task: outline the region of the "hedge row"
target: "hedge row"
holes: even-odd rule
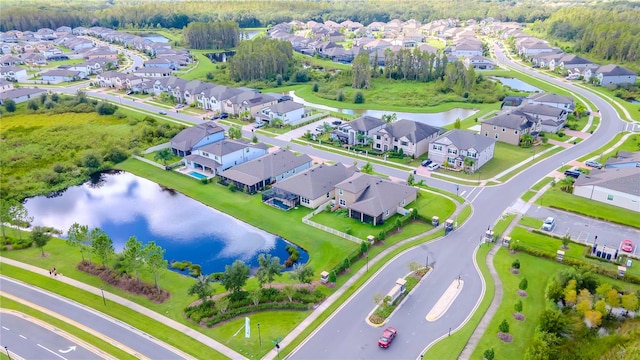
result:
[[[234,309],[232,309],[222,314],[213,317],[206,322],[206,327],[211,327],[220,322],[234,318],[244,314],[262,311],[283,310],[288,310],[305,311],[309,310],[309,305],[292,302],[288,302],[284,303],[273,303],[259,304],[256,306],[251,306]]]

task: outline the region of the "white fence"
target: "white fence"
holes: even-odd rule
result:
[[[315,222],[311,221],[310,218],[319,213],[325,210],[326,207],[331,205],[331,201],[329,201],[321,205],[315,210],[311,213],[305,216],[302,220],[303,223],[324,231],[328,232],[354,242],[360,244],[363,240],[353,236],[337,230]]]

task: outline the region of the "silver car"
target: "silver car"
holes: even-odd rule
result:
[[[542,230],[546,231],[550,231],[549,232],[553,230],[555,226],[555,218],[553,217],[547,217],[544,222],[542,226]]]
[[[590,160],[588,161],[586,161],[585,164],[586,165],[590,167],[597,168],[597,169],[601,169],[603,166],[602,164],[596,161]]]

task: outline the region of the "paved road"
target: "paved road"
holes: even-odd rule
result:
[[[155,342],[152,337],[126,324],[72,301],[55,294],[43,291],[26,284],[5,277],[0,275],[0,287],[2,291],[50,310],[91,328],[96,331],[126,346],[151,359],[181,359],[181,357]],[[28,357],[35,359],[44,357]],[[52,358],[48,356],[43,358]]]
[[[418,358],[426,345],[461,325],[472,312],[483,292],[482,281],[473,264],[473,254],[478,245],[480,237],[518,197],[538,180],[559,166],[600,147],[610,140],[624,125],[610,105],[598,97],[584,90],[523,68],[506,59],[500,49],[496,49],[498,60],[532,75],[568,88],[592,101],[600,110],[602,115],[601,126],[590,138],[525,170],[503,185],[476,190],[473,200],[474,212],[465,225],[441,240],[423,245],[405,253],[393,260],[354,295],[349,303],[335,313],[318,331],[291,354],[292,359]],[[391,318],[388,325],[396,327],[399,333],[397,338],[389,349],[378,349],[375,341],[381,333],[381,329],[369,327],[363,320],[373,307],[373,295],[378,292],[386,294],[397,278],[404,276],[408,271],[407,265],[411,259],[423,263],[428,255],[434,271]],[[434,322],[427,322],[425,316],[449,285],[459,275],[466,281],[461,293],[444,316]]]
[[[100,359],[101,357],[54,332],[28,320],[10,313],[0,312],[0,322],[2,326],[0,337],[2,340],[2,347],[6,346],[13,353],[25,359],[67,359],[71,360]]]

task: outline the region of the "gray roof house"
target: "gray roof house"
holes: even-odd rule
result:
[[[281,149],[256,159],[233,167],[219,174],[221,183],[226,185],[232,183],[239,189],[251,194],[261,190],[267,186],[307,169],[311,166],[312,158],[305,154],[297,156],[291,151],[285,149]]]
[[[372,137],[374,133],[386,126],[386,123],[381,119],[370,116],[363,116],[341,125],[335,130],[331,132],[330,139],[337,139],[349,145],[358,144],[365,144]],[[358,136],[360,133],[360,139]]]
[[[203,145],[193,149],[191,154],[184,157],[184,162],[187,167],[192,168],[205,173],[215,175],[229,168],[255,159],[268,153],[268,149],[266,145],[262,143],[254,144],[244,140],[225,139],[215,142]]]
[[[411,120],[401,119],[394,123],[390,124],[373,134],[373,148],[379,151],[387,151],[389,150],[400,151],[409,156],[418,157],[429,151],[429,142],[436,137],[445,131],[441,128],[435,127],[427,124]]]
[[[606,161],[605,168],[612,168],[633,167],[640,167],[640,151],[638,152],[619,151],[616,158],[610,158]]]
[[[430,142],[429,154],[429,158],[436,163],[442,165],[446,162],[449,168],[456,170],[465,170],[473,172],[481,167],[493,158],[495,149],[496,140],[476,133],[458,129],[452,130],[436,138]],[[466,165],[465,158],[469,158]],[[473,163],[470,167],[471,162]]]
[[[270,189],[263,192],[262,199],[264,203],[280,208],[284,209],[296,207],[300,205],[314,209],[334,198],[335,186],[351,176],[359,170],[354,166],[347,166],[341,163],[337,163],[332,165],[325,164],[321,164],[294,175],[277,183]]]
[[[408,185],[394,182],[379,177],[358,172],[335,186],[336,190],[336,204],[349,210],[349,216],[362,222],[370,223],[374,225],[379,225],[397,213],[405,214],[409,211],[403,208],[415,200],[417,195],[417,189]]]
[[[575,182],[573,194],[578,196],[634,211],[640,213],[640,168],[636,167],[624,167],[599,170],[593,169],[590,174],[579,177]]]
[[[180,156],[185,156],[190,155],[193,149],[199,147],[219,141],[224,139],[224,129],[216,124],[211,120],[183,130],[171,139],[171,148],[174,154]]]
[[[628,69],[618,66],[614,64],[610,64],[599,67],[595,72],[595,75],[598,79],[599,85],[604,86],[611,85],[630,84],[634,84],[637,77],[636,73]]]
[[[13,88],[4,91],[0,93],[0,106],[5,101],[9,99],[13,100],[16,104],[24,102],[37,97],[42,94],[46,94],[48,90],[36,88]]]
[[[567,111],[563,109],[542,104],[531,104],[527,103],[519,107],[518,110],[537,119],[541,119],[541,131],[555,133],[565,126],[567,115]]]
[[[568,112],[573,110],[575,107],[575,103],[573,98],[566,96],[556,94],[552,93],[539,93],[530,95],[527,99],[528,103],[533,104],[543,104],[567,110]]]
[[[520,144],[520,140],[523,134],[530,134],[535,137],[541,129],[541,120],[523,112],[519,108],[508,112],[497,115],[482,122],[481,127],[481,134],[488,137],[517,146]]]

